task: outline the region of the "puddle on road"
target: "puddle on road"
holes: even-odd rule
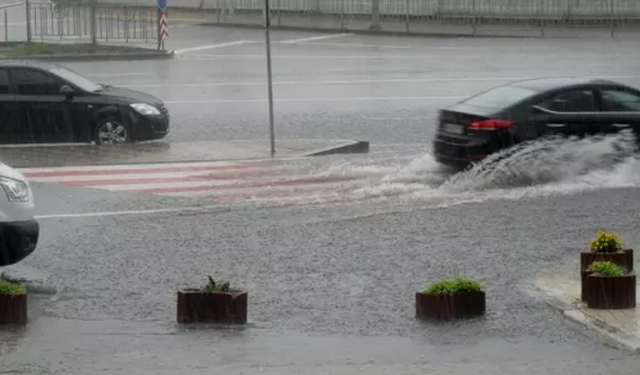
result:
[[[640,157],[634,153],[636,146],[632,133],[622,133],[617,135],[575,139],[558,138],[522,144],[492,156],[466,172],[454,173],[439,165],[428,152],[413,158],[364,159],[354,162],[318,166],[311,172],[314,177],[322,177],[327,183],[322,189],[305,192],[303,188],[298,192],[290,191],[287,196],[264,199],[256,198],[255,203],[278,205],[356,203],[384,202],[389,203],[407,203],[441,207],[458,204],[500,199],[512,199],[559,194],[569,194],[595,189],[640,186]],[[339,182],[330,183],[334,179],[343,179]]]

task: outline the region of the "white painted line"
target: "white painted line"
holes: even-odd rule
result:
[[[146,72],[134,72],[126,73],[122,72],[118,73],[119,72],[115,72],[113,73],[80,73],[83,75],[89,77],[102,77],[117,76],[115,77],[122,76],[137,76],[152,75],[152,73]]]
[[[98,165],[90,166],[76,166],[54,167],[19,168],[16,169],[23,173],[48,172],[72,172],[95,171],[110,171],[133,170],[147,171],[151,169],[172,168],[211,167],[231,167],[236,166],[240,163],[235,162],[215,161],[204,161],[202,162],[177,162],[155,163],[127,164]],[[158,173],[164,173],[166,172],[158,171]]]
[[[54,170],[57,171],[74,171],[93,170],[99,168],[103,168],[106,170],[111,170],[120,168],[125,169],[139,167],[141,168],[150,166],[150,168],[167,166],[170,164],[175,167],[183,163],[159,163],[157,164],[143,164],[121,165],[81,166],[56,167],[28,168],[16,168],[21,172],[45,172]],[[284,157],[271,158],[237,159],[230,160],[233,164],[248,163],[277,162],[319,160],[320,156],[282,156]],[[422,143],[418,144],[407,143],[409,144],[399,143],[397,144],[371,144],[370,146],[380,147],[387,146],[391,147],[402,146],[408,146],[423,145]],[[364,155],[369,158],[373,155],[386,155],[391,151],[370,151]],[[222,163],[220,162],[208,162],[193,162],[192,165],[204,165],[208,163]],[[29,181],[46,183],[45,178],[40,177],[36,180],[29,179]],[[230,169],[228,173],[233,173],[238,172]],[[272,169],[278,169],[277,165],[269,168]],[[284,164],[281,168],[287,168]]]
[[[512,53],[515,52],[519,52],[523,53],[528,50],[557,50],[561,47],[516,47],[518,48],[511,47],[489,46],[461,46],[457,47],[443,46],[432,46],[416,45],[412,46],[406,45],[371,44],[341,43],[332,43],[298,42],[297,45],[321,46],[334,47],[363,48],[399,49],[433,50],[496,50],[505,49]],[[283,42],[274,42],[274,44],[278,43],[283,44]],[[258,43],[264,44],[266,42],[262,41]]]
[[[311,37],[295,39],[287,40],[278,42],[281,44],[294,44],[303,42],[307,42],[319,40],[323,40],[336,38],[354,35],[355,34],[343,33],[339,34],[323,35],[321,36]]]
[[[185,212],[191,211],[194,212],[204,212],[212,210],[219,210],[222,208],[218,206],[203,206],[199,207],[182,207],[158,209],[144,210],[122,211],[106,211],[102,212],[80,213],[57,214],[41,215],[36,215],[33,217],[37,220],[65,218],[77,218],[98,217],[115,216],[138,215],[145,215],[166,213]]]
[[[418,97],[358,97],[314,98],[277,98],[273,100],[276,102],[315,102],[366,101],[377,101],[410,100],[438,100],[461,99],[469,97],[467,96],[422,96]],[[212,100],[194,100],[172,101],[165,101],[166,104],[178,105],[179,104],[212,104],[235,103],[263,103],[267,102],[267,99],[216,99]]]
[[[457,81],[464,82],[487,81],[502,81],[500,80],[511,81],[535,78],[539,77],[464,77],[460,78],[417,78],[395,79],[374,79],[352,80],[300,81],[274,81],[272,85],[340,85],[363,84],[398,83],[408,83],[439,82],[453,82]],[[261,82],[254,81],[252,82],[224,82],[173,84],[138,84],[128,85],[124,83],[120,84],[112,84],[115,86],[120,86],[134,88],[169,87],[214,87],[237,86],[259,86],[266,85],[267,81]]]
[[[466,82],[497,81],[515,81],[541,78],[539,77],[458,77],[410,78],[388,79],[373,79],[351,80],[329,80],[317,81],[313,80],[305,81],[274,81],[273,85],[345,85],[358,84],[405,83],[446,82]],[[134,88],[169,87],[213,87],[236,86],[262,86],[267,84],[266,80],[265,81],[239,82],[207,82],[195,83],[173,84],[138,84],[128,85],[125,83],[113,83],[114,86],[118,86]],[[587,76],[577,78],[600,79],[629,79],[640,78],[640,75],[630,75],[628,76],[595,76],[591,77]]]
[[[359,48],[366,48],[389,49],[411,49],[411,46],[387,45],[363,44],[338,43],[324,43],[304,42],[300,42],[295,44],[298,45],[319,46],[336,47]]]
[[[474,55],[469,55],[461,54],[455,55],[439,53],[431,53],[433,54],[411,55],[315,55],[311,54],[303,55],[273,55],[271,59],[302,60],[316,60],[320,59],[327,60],[358,60],[387,59],[391,60],[416,59],[424,60],[431,59],[489,59],[494,56],[488,54]],[[187,56],[189,60],[242,59],[258,59],[263,60],[265,57],[261,54],[233,55],[211,54],[185,54],[181,57],[184,61]],[[507,59],[548,59],[550,58],[563,59],[569,58],[566,54],[515,54],[503,53],[499,56],[502,60]],[[572,56],[573,59],[596,58],[603,60],[626,58],[639,58],[640,54],[606,54],[604,55],[576,55]]]
[[[254,43],[254,41],[246,40],[241,40],[239,41],[231,42],[200,46],[174,50],[174,54],[181,54],[198,51],[205,50],[222,48],[227,47],[247,44]]]

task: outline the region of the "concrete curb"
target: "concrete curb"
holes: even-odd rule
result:
[[[7,267],[4,269],[0,269],[0,278],[4,279],[11,282],[21,284],[25,286],[28,293],[35,294],[58,294],[58,287],[52,286],[47,275],[40,271],[30,267],[20,266],[14,266],[16,265]]]
[[[579,331],[587,336],[599,341],[606,345],[629,352],[632,354],[640,354],[640,339],[609,324],[601,320],[593,318],[571,305],[553,298],[545,298],[546,303],[557,310],[561,313],[566,324],[573,329]]]
[[[335,146],[331,146],[324,148],[305,153],[304,156],[322,156],[340,154],[352,154],[369,153],[369,141],[352,141],[339,145]]]
[[[67,54],[45,55],[33,55],[13,57],[8,57],[4,56],[0,58],[0,60],[30,59],[35,60],[64,61],[83,61],[126,60],[165,60],[174,58],[174,51],[168,52],[131,53],[111,54]]]
[[[410,32],[393,31],[387,30],[363,29],[354,29],[334,27],[325,27],[319,28],[299,26],[285,26],[271,25],[271,29],[275,30],[288,31],[322,32],[333,33],[349,33],[361,35],[379,35],[388,36],[419,37],[448,38],[462,38],[466,37],[473,38],[494,38],[517,39],[527,39],[536,38],[543,39],[543,36],[525,35],[483,34],[460,33]],[[237,28],[248,29],[263,29],[264,25],[240,23],[227,23],[204,22],[200,23],[193,23],[198,26],[213,27]]]

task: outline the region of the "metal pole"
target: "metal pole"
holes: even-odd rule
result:
[[[271,151],[272,157],[275,153],[275,137],[274,124],[273,101],[272,74],[271,56],[270,35],[270,11],[269,0],[265,0],[264,14],[265,20],[265,28],[266,50],[267,63],[268,85],[269,118],[270,141]]]
[[[30,7],[29,0],[25,0],[25,7],[26,15],[25,13],[26,18],[27,30],[27,42],[31,42],[31,36],[32,38],[31,31],[30,12]]]
[[[5,7],[4,12],[4,20],[5,38],[5,43],[8,43],[8,21],[7,10]]]

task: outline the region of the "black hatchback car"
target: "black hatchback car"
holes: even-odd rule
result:
[[[96,83],[60,65],[45,62],[25,60],[3,60],[0,64],[0,143],[33,143],[94,142],[98,144],[125,143],[160,139],[166,136],[170,130],[168,110],[161,100],[153,96],[137,91]]]
[[[447,109],[440,109],[434,147],[434,156],[438,162],[459,169],[463,169],[491,154],[519,143],[552,135],[584,137],[599,134],[610,134],[625,129],[632,129],[638,140],[640,132],[640,90],[609,80],[580,78],[546,78],[519,81],[493,88],[463,100]]]

